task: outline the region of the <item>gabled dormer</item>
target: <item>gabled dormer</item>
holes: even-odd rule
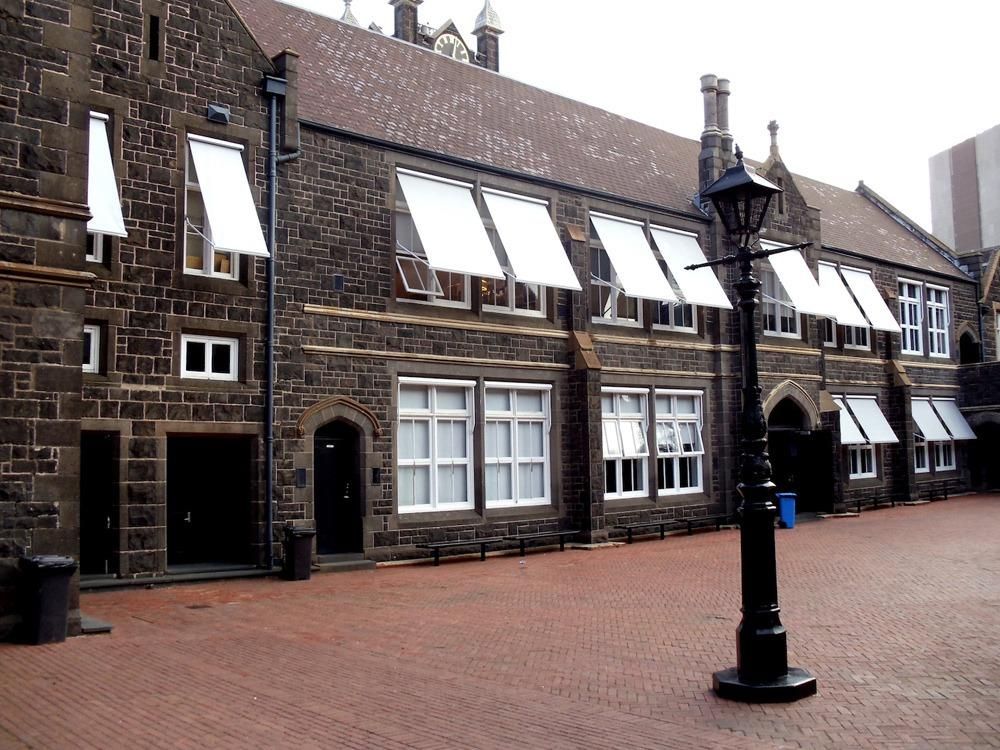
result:
[[[795,177],[783,162],[777,143],[778,123],[773,120],[768,124],[771,140],[769,156],[757,171],[784,191],[776,196],[771,205],[765,225],[773,232],[782,233],[805,239],[814,239],[811,233],[818,230],[819,219],[818,210],[810,207],[795,181]]]

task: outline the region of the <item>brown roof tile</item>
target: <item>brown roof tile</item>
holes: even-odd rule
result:
[[[261,45],[271,56],[288,47],[301,54],[298,109],[302,119],[363,135],[687,213],[696,213],[691,200],[697,189],[699,142],[683,138],[401,41],[272,0],[230,0]]]
[[[675,211],[696,213],[691,200],[697,189],[700,143],[661,130],[383,35],[273,0],[230,0],[265,51],[272,56],[289,47],[301,54],[298,109],[301,119],[353,133]],[[798,176],[794,179],[809,203],[820,209],[824,244],[915,267],[963,276],[959,270],[859,194]]]
[[[871,258],[968,279],[957,267],[899,224],[860,193],[843,189],[795,174],[795,182],[808,204],[820,209],[822,238],[823,245],[863,254]]]

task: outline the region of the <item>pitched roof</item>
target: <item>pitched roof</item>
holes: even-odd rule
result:
[[[275,0],[229,0],[263,49],[272,56],[290,47],[300,54],[298,114],[302,120],[391,143],[464,160],[673,211],[697,214],[691,200],[698,188],[699,141],[684,138],[379,33],[360,28]],[[860,194],[796,175],[795,180],[808,203],[820,209],[824,244],[891,262],[966,278],[961,271]]]
[[[407,43],[272,0],[230,0],[261,45],[272,56],[289,47],[300,53],[298,113],[301,119],[401,145],[422,149],[694,215],[692,197],[697,190],[699,142],[666,132]]]
[[[843,189],[798,175],[794,175],[795,182],[807,203],[820,209],[822,239],[823,245],[863,254],[874,259],[944,274],[968,280],[968,276],[947,259],[926,244],[859,192]]]

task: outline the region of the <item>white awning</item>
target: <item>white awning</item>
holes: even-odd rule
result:
[[[470,185],[397,170],[397,177],[430,266],[437,270],[488,278],[504,278],[504,274],[483,223],[472,195]]]
[[[965,440],[976,439],[976,435],[961,413],[954,399],[933,399],[933,406],[944,423],[953,440]]]
[[[911,402],[911,412],[918,429],[926,441],[951,441],[951,437],[933,409],[929,399],[923,398],[913,398]]]
[[[651,233],[660,255],[666,263],[677,284],[680,288],[683,299],[687,303],[732,310],[732,305],[711,267],[706,267],[695,270],[687,270],[686,266],[706,262],[696,235],[651,225]]]
[[[858,308],[844,284],[835,266],[823,263],[818,266],[819,285],[834,307],[835,319],[840,325],[863,327],[867,328],[869,324],[866,318]]]
[[[867,441],[855,422],[843,401],[841,397],[833,395],[833,399],[839,408],[839,423],[841,439],[841,444],[848,445],[865,444]]]
[[[845,280],[857,299],[874,329],[878,330],[898,333],[901,329],[876,288],[870,273],[856,269],[842,268],[842,272]]]
[[[235,252],[254,256],[269,257],[242,156],[242,146],[189,133],[188,142],[205,208],[207,224],[210,230],[208,234],[214,250],[224,252]]]
[[[847,396],[847,402],[859,425],[867,437],[870,444],[899,443],[898,438],[889,424],[874,398],[854,396]]]
[[[662,301],[675,302],[679,300],[661,270],[647,241],[641,224],[634,222],[591,212],[590,217],[613,267],[623,291],[629,296]]]
[[[123,237],[127,237],[114,171],[112,157],[106,129],[107,116],[96,112],[91,112],[89,130],[88,183],[88,204],[92,217],[87,224],[87,232],[112,235]]]
[[[528,198],[483,188],[483,196],[517,281],[580,291],[581,287],[550,217],[547,204]]]
[[[790,250],[767,257],[778,278],[798,312],[826,317],[834,317],[834,308],[812,274],[799,250]],[[781,245],[761,240],[762,249],[774,249],[782,247]]]

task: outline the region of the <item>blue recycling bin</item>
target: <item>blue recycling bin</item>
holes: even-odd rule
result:
[[[779,505],[779,522],[781,527],[786,528],[794,528],[795,522],[797,494],[793,493],[777,493],[776,495]]]

